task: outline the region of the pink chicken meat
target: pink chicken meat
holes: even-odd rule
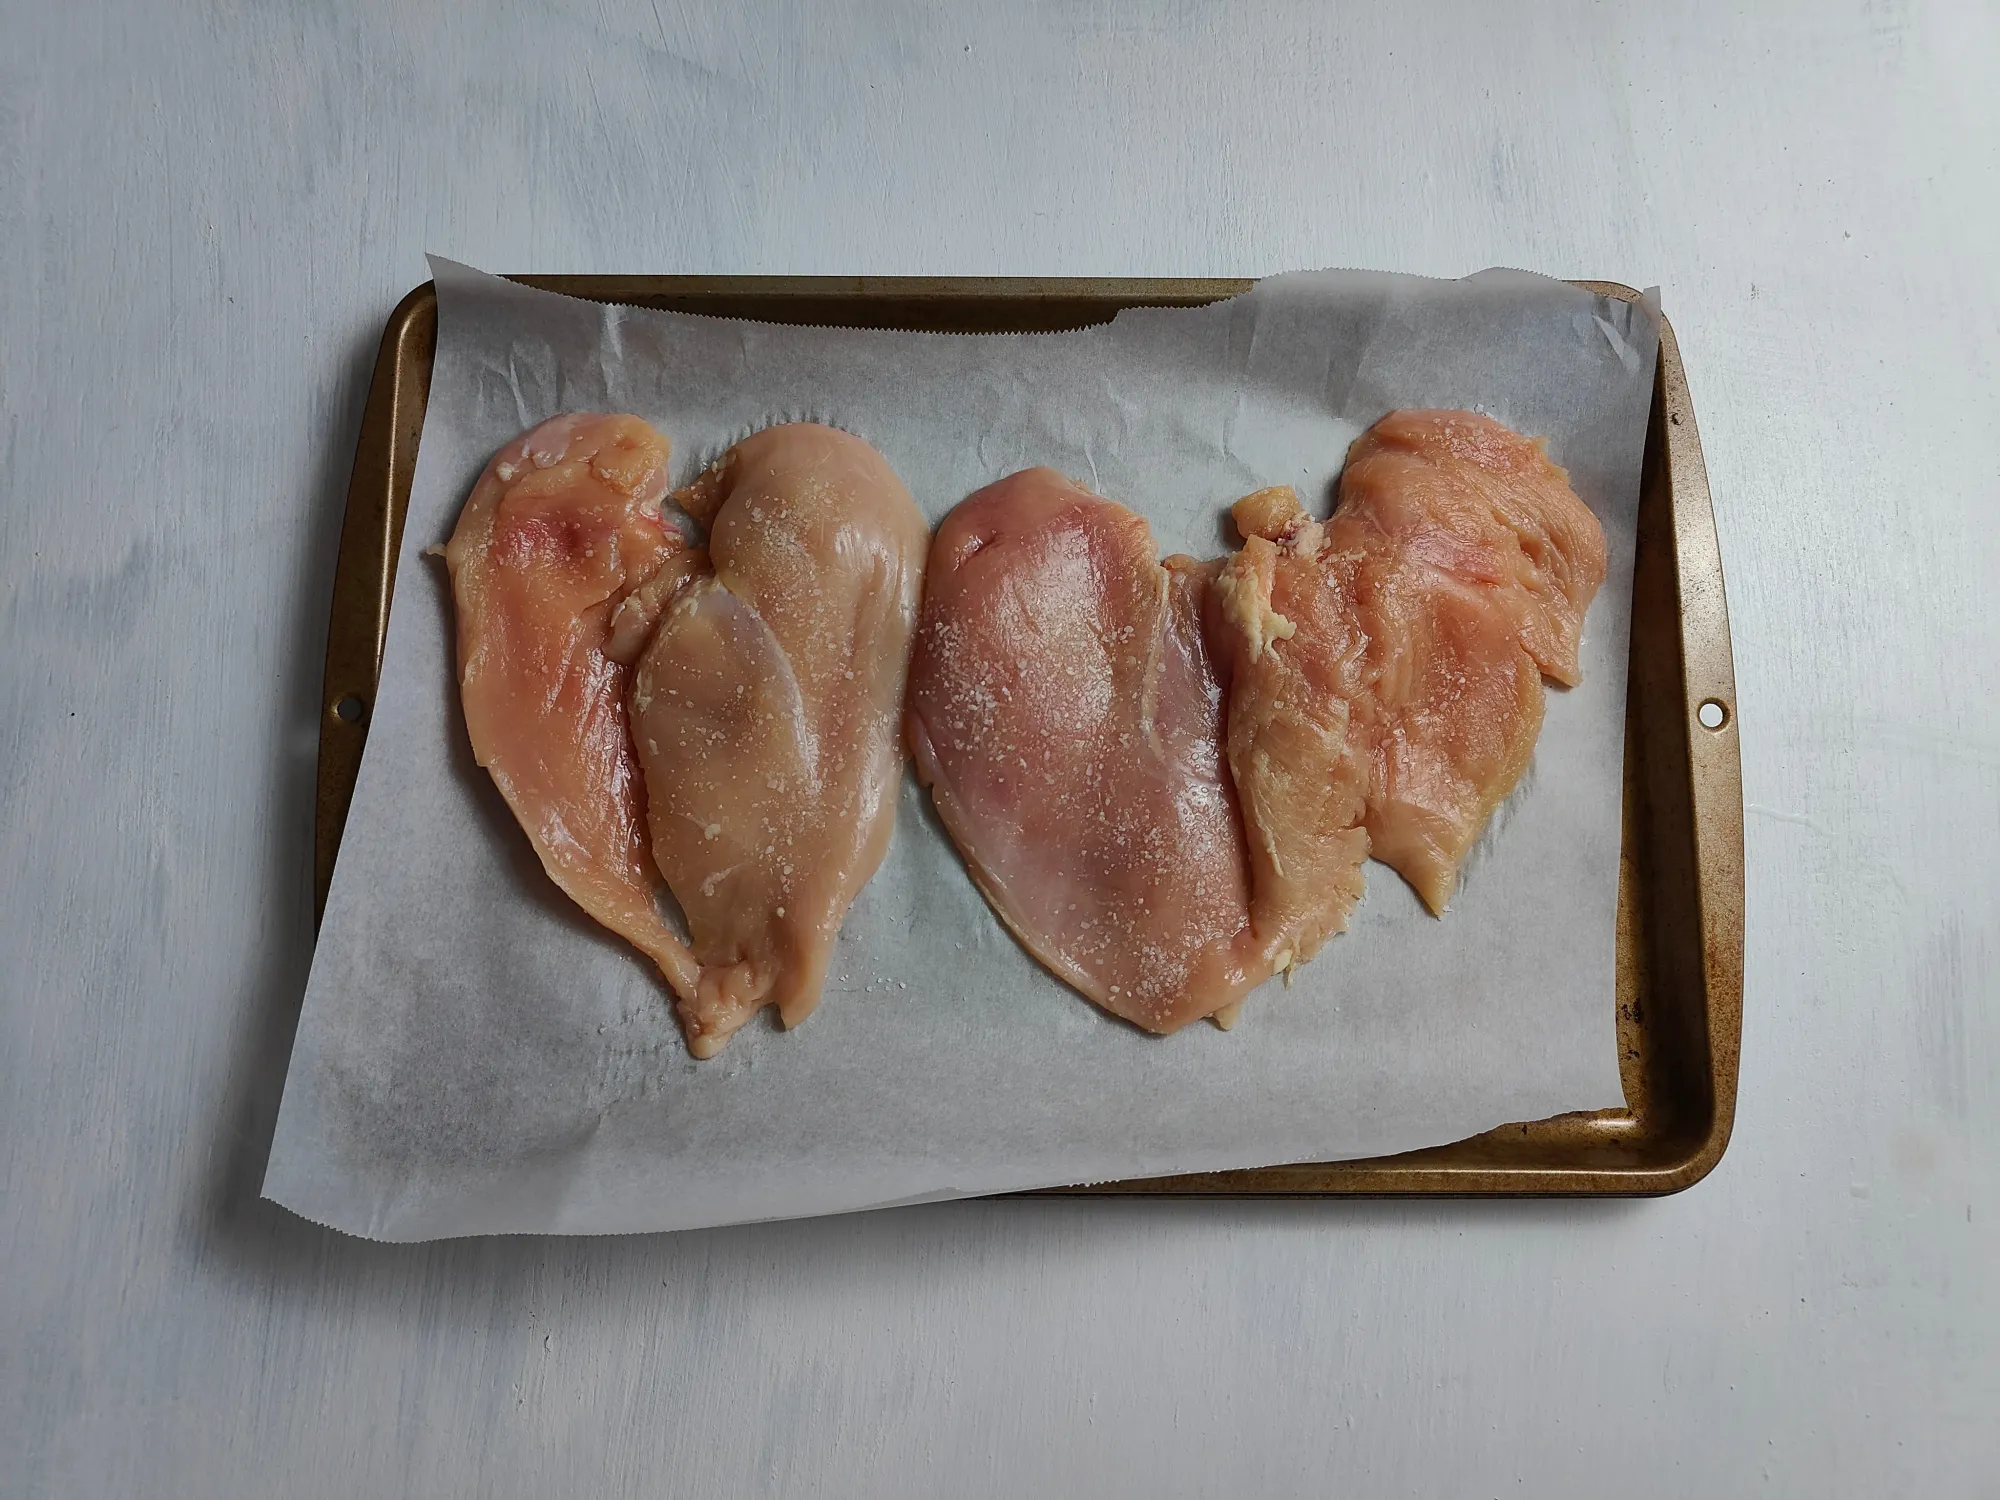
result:
[[[692,545],[663,519],[668,442],[635,416],[564,415],[500,451],[478,483],[445,550],[457,606],[461,696],[476,760],[489,771],[554,881],[593,917],[650,956],[669,981],[691,1053],[706,1058],[766,1002],[791,1026],[817,1004],[832,943],[852,898],[880,864],[891,833],[901,764],[899,718],[928,533],[908,493],[873,448],[846,434],[807,424],[770,429],[741,443],[674,500],[709,529],[707,548]],[[661,916],[669,891],[686,922],[687,938]]]
[[[1359,859],[1370,852],[1400,872],[1434,912],[1442,912],[1455,887],[1460,865],[1491,813],[1517,784],[1532,755],[1543,717],[1543,675],[1570,686],[1578,681],[1581,622],[1607,567],[1602,529],[1540,445],[1479,414],[1450,411],[1397,411],[1382,419],[1350,448],[1335,514],[1323,525],[1306,519],[1289,491],[1262,492],[1239,503],[1234,514],[1246,541],[1217,585],[1239,678],[1231,709],[1231,762],[1246,811],[1252,849],[1339,848],[1352,868],[1319,875],[1325,908],[1304,925],[1338,929],[1359,890]],[[1317,759],[1326,769],[1321,781],[1299,771]],[[1307,835],[1314,826],[1337,831],[1317,841]]]
[[[1351,569],[1302,545],[1280,546],[1253,529],[1260,525],[1297,543],[1298,504],[1289,487],[1248,495],[1232,509],[1246,542],[1218,571],[1210,619],[1212,637],[1232,676],[1226,728],[1227,760],[1243,814],[1251,873],[1253,927],[1280,970],[1307,961],[1340,931],[1362,894],[1369,841],[1364,825],[1370,770],[1365,714],[1365,636],[1351,599]]]
[[[866,442],[811,423],[772,428],[740,443],[674,500],[709,532],[697,547],[663,519],[668,442],[636,417],[572,414],[545,423],[494,456],[445,549],[457,603],[460,688],[471,742],[556,883],[593,917],[650,956],[670,982],[691,1053],[708,1058],[763,1005],[794,1026],[816,1006],[843,916],[887,851],[900,775],[898,720],[941,818],[994,911],[1050,970],[1106,1011],[1161,1034],[1208,1015],[1227,1026],[1250,987],[1312,956],[1348,922],[1370,854],[1389,863],[1440,913],[1479,830],[1524,773],[1541,726],[1544,678],[1575,684],[1583,616],[1606,571],[1602,530],[1539,444],[1470,412],[1396,411],[1352,445],[1333,517],[1312,522],[1287,488],[1256,492],[1232,508],[1244,547],[1223,562],[1164,561],[1142,519],[1045,468],[1012,475],[966,500],[930,539],[906,488]],[[662,917],[669,890],[688,935]]]
[[[976,883],[1000,918],[1045,965],[1096,1005],[1149,1031],[1167,1033],[1218,1011],[1226,1025],[1245,992],[1272,971],[1251,930],[1242,830],[1220,746],[1225,686],[1208,651],[1202,622],[1210,570],[1181,557],[1162,563],[1142,519],[1045,468],[1012,475],[968,498],[942,522],[931,550],[923,615],[911,671],[907,732],[917,771]]]
[[[661,884],[647,835],[644,785],[627,720],[628,669],[605,654],[615,612],[649,578],[680,573],[690,561],[688,547],[662,521],[668,442],[637,417],[570,414],[546,422],[495,454],[470,496],[444,553],[455,591],[459,690],[475,760],[489,772],[554,882],[592,917],[653,959],[676,991],[693,990],[698,969],[694,956],[663,920],[656,900]]]
[[[675,500],[708,530],[707,567],[670,591],[642,591],[630,605],[629,636],[651,635],[639,655],[629,703],[645,778],[653,855],[685,914],[699,971],[691,987],[676,986],[683,1028],[695,1057],[711,1056],[758,1008],[773,1004],[786,1027],[796,1025],[817,1006],[836,936],[851,902],[882,861],[892,835],[902,763],[899,723],[929,536],[915,502],[878,452],[857,437],[812,423],[766,429],[738,444]]]

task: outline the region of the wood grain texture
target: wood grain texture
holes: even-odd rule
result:
[[[2000,16],[1980,4],[1202,6],[1163,0],[1023,9],[885,1],[763,7],[579,0],[529,6],[32,4],[0,8],[0,1225],[0,1495],[1329,1494],[1990,1493],[2000,1465],[2000,930],[2000,529],[1993,525],[2000,307],[1989,260],[2000,231]],[[630,1241],[363,1245],[295,1221],[254,1196],[310,948],[311,769],[332,548],[373,340],[430,247],[487,266],[578,271],[1242,275],[1326,263],[1456,274],[1493,262],[1663,286],[1695,390],[1731,591],[1748,816],[1748,948],[1742,1083],[1734,1144],[1708,1182],[1659,1204],[1002,1202]]]

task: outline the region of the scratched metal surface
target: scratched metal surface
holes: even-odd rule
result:
[[[1978,5],[1204,7],[1161,0],[1040,8],[1029,23],[977,4],[467,6],[414,20],[395,6],[0,4],[0,1177],[0,1494],[23,1496],[1518,1493],[1986,1493],[2000,1467],[2000,933],[2000,530],[1992,526],[2000,215],[2000,16]],[[1736,1139],[1706,1183],[1661,1203],[1280,1203],[1011,1201],[661,1238],[372,1246],[294,1222],[255,1193],[310,945],[313,753],[331,559],[374,336],[427,249],[536,270],[1241,275],[1319,263],[1455,274],[1492,262],[1663,285],[1696,391],[1731,592],[1748,820],[1746,1014]]]

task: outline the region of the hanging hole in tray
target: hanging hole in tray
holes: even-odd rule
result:
[[[337,718],[344,723],[352,725],[360,723],[366,715],[367,705],[364,699],[355,694],[349,694],[340,698],[333,709]]]
[[[1728,721],[1729,714],[1726,705],[1717,699],[1711,698],[1703,701],[1699,706],[1697,717],[1703,727],[1710,730],[1720,730]]]

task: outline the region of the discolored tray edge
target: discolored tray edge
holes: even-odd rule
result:
[[[1674,331],[1664,318],[1649,435],[1641,543],[1644,568],[1646,507],[1665,506],[1658,570],[1670,574],[1679,627],[1676,645],[1679,662],[1645,659],[1635,601],[1633,711],[1628,717],[1626,843],[1620,905],[1620,1032],[1632,1109],[1510,1125],[1461,1142],[1391,1157],[1047,1189],[1052,1195],[1355,1196],[1660,1195],[1691,1187],[1720,1161],[1733,1127],[1741,1020],[1743,874],[1741,782],[1732,658],[1720,556],[1698,433]],[[336,567],[322,706],[315,845],[316,917],[323,908],[366,736],[366,711],[376,684],[436,338],[436,290],[427,282],[404,297],[387,322],[363,416]],[[1198,305],[1245,291],[1252,281],[1213,279],[745,277],[516,277],[527,285],[596,300],[798,323],[840,323],[982,332],[1049,330],[1108,320],[1123,305]],[[1671,802],[1685,880],[1656,886],[1653,860],[1632,857],[1634,841],[1651,848],[1646,808]],[[1678,678],[1644,705],[1636,701],[1642,676]],[[1712,699],[1727,713],[1720,729],[1703,728],[1696,713]],[[1621,283],[1575,283],[1628,301],[1640,295]]]

